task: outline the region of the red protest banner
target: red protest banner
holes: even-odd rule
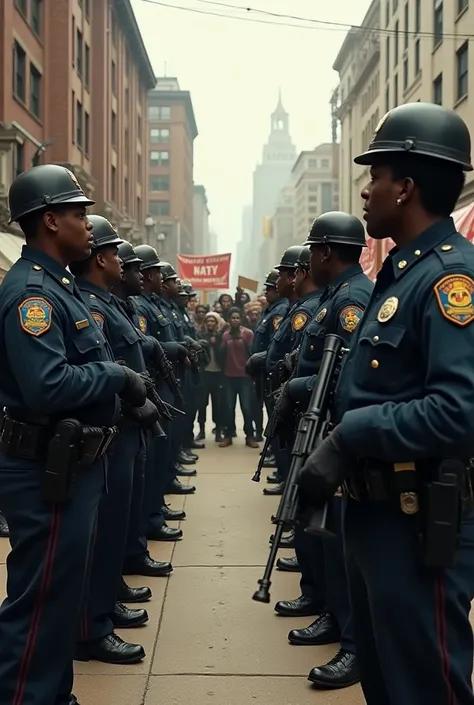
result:
[[[231,254],[210,255],[185,255],[179,254],[177,258],[179,277],[183,280],[189,280],[195,289],[199,290],[226,289],[229,287],[229,281]]]

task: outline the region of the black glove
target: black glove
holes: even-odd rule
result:
[[[300,473],[298,481],[299,488],[305,502],[315,505],[332,498],[346,477],[354,458],[345,447],[337,426],[330,434],[308,458]]]
[[[155,405],[154,405],[148,398],[141,407],[129,407],[124,409],[124,415],[129,419],[133,421],[143,428],[151,428],[159,418],[159,414]]]
[[[204,351],[208,351],[210,346],[208,341],[205,339],[200,339],[198,342],[198,343]]]
[[[123,389],[119,394],[120,398],[127,404],[131,406],[142,407],[147,398],[147,389],[145,383],[139,374],[122,364],[121,366],[125,374],[125,381]]]
[[[266,360],[267,356],[267,351],[262,351],[264,352],[255,353],[247,360],[246,367],[246,374],[251,377],[256,377],[260,375],[262,369],[265,365]]]
[[[189,350],[193,350],[197,353],[201,352],[202,348],[198,341],[197,341],[190,336],[185,335],[187,336],[184,336],[184,343],[187,349]]]
[[[183,345],[178,343],[177,346],[177,356],[178,362],[183,363],[187,361],[188,359],[188,353],[187,348]]]

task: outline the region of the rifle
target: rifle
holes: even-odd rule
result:
[[[149,365],[149,369],[151,376],[155,379],[162,377],[172,392],[178,399],[181,404],[184,404],[184,399],[177,379],[172,364],[168,359],[163,349],[157,340],[157,344],[154,349],[152,362]]]
[[[330,428],[330,403],[340,369],[342,359],[348,348],[343,347],[343,340],[339,336],[330,334],[325,337],[323,354],[316,383],[307,410],[300,419],[292,451],[290,470],[275,518],[276,529],[263,577],[258,582],[260,586],[254,594],[253,599],[260,602],[270,603],[271,576],[283,532],[288,526],[296,523],[299,508],[298,495],[298,478],[301,470],[311,452],[322,442]],[[307,526],[308,534],[317,527],[322,532],[326,525],[328,505],[327,502],[323,507],[313,510]]]

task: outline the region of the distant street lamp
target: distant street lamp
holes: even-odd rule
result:
[[[152,216],[151,215],[147,215],[144,221],[144,226],[146,231],[147,237],[147,241],[150,242],[151,236],[153,233],[155,226],[155,222]]]
[[[158,253],[159,255],[163,254],[164,244],[166,240],[166,235],[164,232],[160,232],[157,237],[158,247]]]

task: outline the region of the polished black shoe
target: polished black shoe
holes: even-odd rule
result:
[[[263,490],[263,494],[267,496],[280,496],[283,494],[285,486],[283,482],[279,482],[281,483],[268,488],[266,486]]]
[[[357,663],[356,655],[341,648],[339,651],[327,664],[313,668],[307,679],[320,689],[336,689],[348,687],[357,684],[360,680],[360,676]]]
[[[80,705],[76,697],[72,694],[71,694],[69,698],[69,702],[68,705]]]
[[[165,491],[165,494],[185,495],[194,493],[196,491],[196,487],[191,485],[183,485],[176,478],[170,483],[169,483]]]
[[[123,570],[123,575],[141,575],[149,577],[167,577],[173,570],[172,563],[156,561],[148,553],[146,553],[128,560],[124,563]]]
[[[141,603],[150,600],[152,596],[152,592],[150,588],[145,586],[136,588],[129,586],[122,577],[121,579],[117,595],[117,600],[126,603]]]
[[[141,645],[124,642],[117,634],[114,633],[90,643],[81,643],[76,646],[76,651],[74,659],[78,661],[85,661],[96,660],[102,662],[120,665],[137,663],[145,657],[145,651]]]
[[[254,438],[256,442],[260,443],[264,442],[263,432],[257,432],[256,434],[255,432]]]
[[[272,469],[277,467],[276,459],[272,454],[271,456],[267,456],[263,464],[263,468],[268,468],[266,469],[272,468]]]
[[[0,538],[8,538],[9,536],[9,529],[8,524],[4,516],[0,511]]]
[[[301,572],[297,557],[293,556],[288,558],[283,557],[278,559],[276,565],[279,570],[285,572]]]
[[[316,646],[332,644],[340,642],[340,632],[332,616],[328,614],[321,614],[312,624],[305,628],[299,629],[294,629],[289,632],[288,637],[289,642],[294,645],[307,645]]]
[[[186,519],[186,514],[184,510],[174,510],[166,505],[161,508],[161,510],[164,517],[165,521],[178,521]]]
[[[291,531],[287,536],[283,536],[279,544],[279,548],[290,548],[295,549],[294,531]],[[274,535],[270,535],[270,543],[273,543],[274,537]]]
[[[189,477],[198,475],[197,474],[197,470],[194,468],[186,468],[182,465],[180,463],[176,463],[174,467],[175,472],[176,476]]]
[[[115,628],[134,628],[143,625],[150,620],[147,611],[144,609],[130,609],[120,602],[117,602],[113,613],[110,617]]]
[[[275,484],[280,484],[282,481],[280,476],[276,472],[267,476],[267,483],[277,485]]]
[[[275,605],[274,609],[280,616],[297,617],[320,615],[321,610],[312,599],[302,595],[294,600],[282,601],[278,601]]]
[[[199,433],[195,436],[195,441],[201,441],[205,440],[206,437],[204,429],[201,429]]]
[[[196,438],[191,445],[191,449],[201,450],[205,448],[205,443],[204,443]]]
[[[175,541],[180,540],[183,536],[183,531],[178,528],[171,528],[165,524],[159,529],[154,529],[149,531],[146,535],[148,540],[159,541]]]
[[[181,451],[187,456],[195,460],[195,461],[199,460],[199,456],[195,453],[189,448],[181,449],[183,450]]]
[[[197,461],[197,456],[190,456],[182,451],[181,451],[178,456],[178,463],[179,463],[183,465],[194,465]]]

